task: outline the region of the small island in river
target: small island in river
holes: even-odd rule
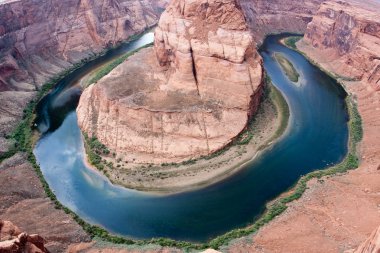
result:
[[[280,65],[282,69],[285,73],[288,78],[293,82],[297,83],[299,79],[300,75],[299,74],[291,62],[284,56],[280,53],[274,53],[274,56],[277,61]]]

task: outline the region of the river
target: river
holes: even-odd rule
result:
[[[295,184],[300,177],[314,170],[324,168],[341,161],[347,153],[348,129],[347,125],[348,117],[344,99],[346,95],[342,88],[331,78],[306,60],[304,56],[282,45],[278,41],[286,35],[268,36],[260,50],[267,73],[288,102],[291,115],[286,133],[279,140],[252,162],[239,172],[224,180],[207,187],[188,192],[164,196],[156,195],[123,188],[111,184],[108,179],[99,173],[86,167],[84,163],[84,147],[75,112],[81,90],[78,86],[80,79],[95,68],[119,55],[151,42],[154,36],[148,33],[136,41],[115,50],[69,75],[49,94],[38,104],[38,127],[43,134],[35,147],[34,152],[45,178],[61,203],[71,209],[88,222],[99,225],[114,233],[129,237],[142,239],[156,237],[161,237],[198,242],[203,242],[237,227],[242,227],[254,221],[265,210],[265,204]],[[298,85],[289,81],[273,57],[274,52],[280,52],[292,63],[301,76]]]

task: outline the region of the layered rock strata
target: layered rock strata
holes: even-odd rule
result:
[[[255,45],[247,26],[242,11],[235,0],[192,1],[176,0],[171,3],[161,17],[155,33],[154,49],[150,48],[140,52],[119,66],[104,78],[84,91],[77,110],[79,127],[91,136],[95,136],[123,160],[139,163],[160,163],[177,162],[213,153],[230,143],[245,127],[258,106],[262,90],[262,61],[255,49]]]
[[[296,1],[278,0],[240,0],[239,2],[241,6],[254,37],[257,42],[262,42],[264,38],[267,34],[283,32],[300,33],[304,33],[306,30],[307,24],[311,21],[313,16],[317,11],[323,0],[300,0]]]
[[[380,90],[380,13],[361,3],[336,1],[330,1],[322,4],[312,22],[308,25],[306,33],[303,40],[299,46],[301,50],[307,51],[314,55],[320,55],[329,66],[330,70],[338,75],[338,77],[348,80],[360,80]]]
[[[160,6],[159,1],[148,1],[105,0],[99,1],[88,0],[46,1],[18,0],[0,4],[0,56],[1,60],[0,67],[0,91],[9,90],[23,90],[30,86],[24,83],[41,85],[51,74],[94,53],[98,52],[108,46],[126,39],[133,34],[141,31],[157,22],[160,11],[164,4]]]

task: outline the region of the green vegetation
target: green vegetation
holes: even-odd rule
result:
[[[274,56],[281,67],[284,71],[287,77],[293,82],[298,82],[299,76],[300,76],[296,69],[294,67],[292,63],[280,53],[275,53]]]
[[[153,43],[149,43],[149,44],[143,46],[139,48],[129,52],[123,55],[109,63],[104,66],[94,74],[94,76],[88,81],[88,85],[95,83],[108,74],[115,68],[122,63],[128,58],[140,50],[144,48],[150,47],[154,44]]]
[[[109,155],[110,153],[109,149],[103,144],[94,136],[90,138],[86,133],[83,134],[85,142],[84,140],[85,147],[89,162],[99,170],[102,171],[107,164],[102,159],[101,155]],[[107,165],[110,166],[112,165]]]
[[[301,37],[303,36],[291,36],[284,39],[284,41],[285,45],[292,49],[297,49],[296,43],[303,38]]]

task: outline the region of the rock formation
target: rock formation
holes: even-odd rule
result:
[[[106,47],[126,39],[131,35],[141,31],[157,22],[160,10],[164,5],[160,6],[159,1],[148,1],[105,0],[99,1],[90,0],[46,1],[18,0],[0,4],[0,73],[1,77],[0,84],[0,91],[16,89],[24,90],[27,83],[40,85],[53,73],[66,67],[71,63],[75,63],[92,54],[100,51]]]
[[[84,91],[77,110],[79,127],[91,136],[95,135],[103,143],[124,160],[139,163],[154,163],[177,162],[213,153],[231,142],[246,126],[251,116],[257,109],[262,90],[262,61],[256,50],[241,9],[235,0],[190,1],[186,0],[174,0],[161,17],[155,33],[154,50],[150,48],[141,51],[122,64],[97,83]]]
[[[300,45],[301,50],[309,52],[314,55],[319,55],[324,58],[324,62],[329,62],[329,69],[343,79],[352,80],[360,80],[380,89],[380,13],[363,7],[363,4],[349,3],[341,1],[329,1],[322,4],[320,8],[310,24],[309,24],[304,38]]]
[[[317,11],[323,0],[300,0],[296,1],[278,0],[239,0],[240,4],[256,41],[262,42],[266,34],[282,32],[300,33],[304,33],[309,22],[311,21],[313,16]]]
[[[378,227],[370,236],[367,240],[360,245],[353,253],[380,253],[380,227]],[[352,251],[351,252],[347,251],[347,253],[351,253]]]
[[[0,252],[3,253],[45,253],[49,252],[44,246],[45,241],[43,238],[36,234],[29,235],[25,232],[21,232],[20,229],[10,222],[6,221],[0,220]]]

